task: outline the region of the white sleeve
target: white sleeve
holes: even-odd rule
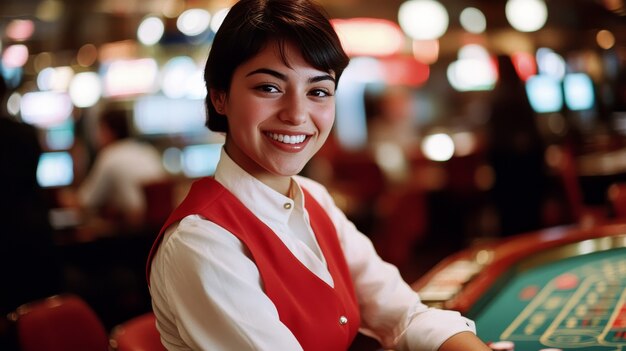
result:
[[[328,192],[321,185],[313,183],[306,186],[326,210],[335,224],[352,277],[360,307],[362,322],[360,331],[379,340],[384,348],[402,351],[424,351],[437,350],[446,339],[462,331],[475,331],[474,323],[455,312],[430,308],[421,302],[417,293],[404,281],[396,267],[382,260],[375,251],[372,242],[349,221],[341,210],[337,208]]]
[[[100,155],[96,159],[92,168],[85,179],[80,185],[78,189],[78,198],[82,206],[92,208],[102,205],[107,195],[112,190],[112,183],[113,177],[109,170],[111,169],[109,157],[107,155],[106,151],[102,151]]]
[[[258,270],[253,261],[246,254],[247,250],[235,236],[213,223],[196,216],[189,216],[181,221],[178,226],[161,245],[152,264],[151,277],[151,293],[153,297],[153,305],[164,345],[171,350],[302,350],[297,340],[286,326],[280,321],[275,306],[263,291]]]

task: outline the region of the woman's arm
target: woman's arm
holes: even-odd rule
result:
[[[384,348],[400,350],[433,350],[448,341],[454,341],[457,335],[468,334],[474,336],[467,338],[481,344],[477,337],[473,334],[475,324],[454,311],[448,311],[431,308],[421,303],[418,294],[403,280],[396,267],[381,260],[369,239],[354,226],[334,203],[331,197],[322,186],[308,180],[306,187],[326,210],[335,224],[353,280],[361,311],[361,331],[379,340]],[[462,343],[466,337],[460,337]],[[489,350],[479,348],[475,350]]]
[[[280,320],[275,307],[263,291],[257,267],[247,255],[242,243],[233,235],[215,224],[195,216],[189,216],[181,221],[177,228],[161,245],[153,262],[151,273],[151,289],[152,299],[162,339],[169,350],[302,350],[295,337]]]
[[[491,349],[484,343],[474,334],[470,332],[461,332],[451,337],[443,343],[439,349],[439,351],[491,351]]]

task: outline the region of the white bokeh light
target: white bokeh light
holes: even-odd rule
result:
[[[546,22],[548,14],[547,7],[543,0],[508,0],[506,4],[505,13],[508,21],[512,27],[521,32],[533,32],[542,28]]]
[[[13,116],[17,116],[19,114],[20,110],[20,103],[22,96],[17,92],[13,92],[10,96],[7,101],[7,110],[9,114]]]
[[[460,22],[463,28],[467,31],[471,33],[478,34],[483,33],[486,29],[486,19],[483,13],[478,9],[473,7],[469,7],[464,9],[461,13],[460,18]]]
[[[189,90],[189,80],[193,77],[197,70],[195,62],[189,56],[179,56],[171,59],[164,65],[162,72],[161,89],[166,96],[170,98],[180,98],[186,95]]]
[[[15,44],[13,45],[7,46],[2,55],[2,64],[7,68],[16,68],[24,66],[28,60],[29,55],[29,51],[27,46],[22,44]]]
[[[50,92],[28,92],[21,97],[20,104],[20,109],[22,118],[24,122],[35,125],[42,128],[47,128],[65,122],[71,115],[73,107],[70,97],[66,93]]]
[[[487,49],[480,45],[474,44],[469,44],[460,48],[458,54],[458,60],[450,63],[446,72],[448,80],[454,89],[458,91],[472,91],[489,90],[494,87],[497,77],[496,70]]]
[[[69,85],[75,74],[73,69],[68,66],[62,66],[60,67],[48,67],[39,72],[37,76],[37,85],[40,90],[45,91],[50,91],[67,92]]]
[[[440,161],[440,162],[449,160],[454,154],[455,148],[454,143],[451,137],[444,133],[436,133],[438,134],[427,135],[423,140],[421,145],[422,151],[427,158],[434,161]]]
[[[164,25],[163,21],[159,18],[151,16],[144,19],[139,26],[137,31],[137,35],[138,39],[142,44],[150,46],[155,44],[159,42],[163,35],[164,31]]]
[[[401,27],[408,36],[416,40],[421,40],[436,39],[442,36],[446,31],[448,27],[449,21],[448,13],[443,5],[437,1],[431,0],[410,0],[405,2],[400,6],[398,14],[398,21]]]
[[[184,34],[188,36],[194,36],[198,35],[202,33],[209,28],[211,20],[211,15],[208,11],[201,9],[196,8],[187,10],[182,13],[177,20],[176,24],[178,29]]]
[[[217,32],[217,31],[221,25],[224,20],[230,9],[229,8],[225,8],[215,12],[211,20],[210,27],[213,32]]]
[[[90,107],[96,104],[102,96],[102,85],[99,75],[93,72],[83,72],[77,74],[72,81],[69,88],[69,94],[72,101],[75,106],[81,108]]]
[[[539,48],[536,54],[536,58],[539,74],[547,75],[555,79],[560,80],[564,78],[566,71],[566,64],[564,58],[560,55],[552,50],[548,48]]]

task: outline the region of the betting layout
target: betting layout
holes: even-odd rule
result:
[[[516,350],[537,350],[549,347],[568,350],[626,351],[626,247],[573,257],[537,267],[517,274],[514,279],[510,279],[496,297],[483,308],[475,317],[479,334],[482,339],[494,342],[505,341],[514,343]]]

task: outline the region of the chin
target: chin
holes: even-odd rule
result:
[[[296,175],[300,173],[304,167],[305,166],[301,166],[301,167],[285,169],[284,168],[276,171],[275,174],[281,176],[292,176]]]

